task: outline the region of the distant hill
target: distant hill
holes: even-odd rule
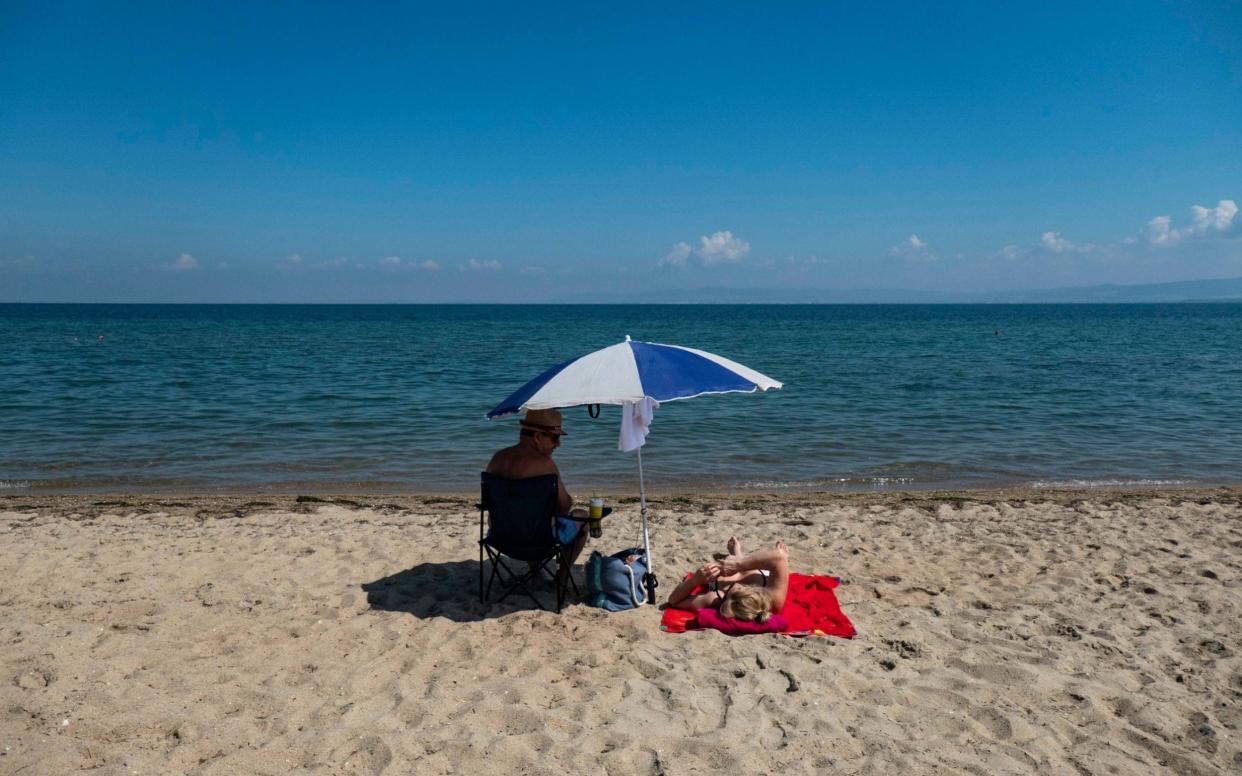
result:
[[[1226,278],[1137,285],[1119,285],[1115,284],[995,294],[995,299],[990,301],[1006,302],[1081,303],[1152,303],[1226,301],[1242,301],[1242,278]]]
[[[705,288],[682,290],[655,290],[627,293],[583,293],[556,299],[560,303],[738,304],[915,304],[938,303],[1160,303],[1189,302],[1242,302],[1242,277],[1149,284],[1124,285],[1114,284],[1032,290],[1020,290],[989,292],[947,292],[894,289],[846,289]]]

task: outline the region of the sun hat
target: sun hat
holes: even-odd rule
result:
[[[533,409],[527,411],[525,416],[520,423],[520,427],[561,436],[566,434],[562,427],[562,420],[561,413],[554,409]]]

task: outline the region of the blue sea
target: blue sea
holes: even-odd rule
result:
[[[696,398],[660,406],[643,458],[648,486],[658,491],[722,488],[749,490],[915,490],[939,488],[1234,484],[1242,482],[1242,304],[1166,305],[308,306],[0,305],[0,492],[315,490],[393,492],[472,491],[492,451],[516,441],[516,419],[487,421],[483,414],[517,387],[553,364],[625,338],[691,346],[722,354],[786,383],[782,391]],[[571,490],[615,492],[637,489],[636,457],[616,451],[619,410],[607,406],[595,420],[582,408],[566,410],[567,437],[556,457]]]

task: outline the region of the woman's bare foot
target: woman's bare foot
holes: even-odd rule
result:
[[[742,545],[736,536],[730,536],[727,543],[727,554],[718,553],[714,553],[712,557],[718,562],[722,562],[730,558],[740,558],[743,554]]]
[[[783,540],[778,540],[776,543],[775,548],[787,556],[788,554],[788,548],[786,544]]]

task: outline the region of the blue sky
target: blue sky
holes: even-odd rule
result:
[[[1242,274],[1242,25],[1240,3],[944,4],[738,3],[434,5],[178,4],[21,4],[0,0],[0,301],[541,301],[572,294],[711,287],[978,290],[1168,281]]]

